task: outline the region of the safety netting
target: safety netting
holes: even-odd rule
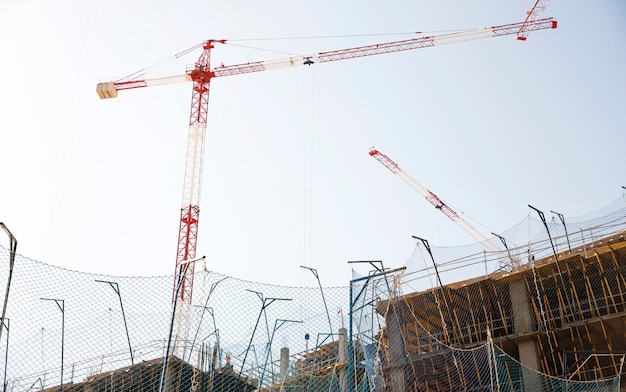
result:
[[[607,208],[589,216],[550,221],[530,216],[500,236],[489,239],[501,244],[499,251],[480,243],[459,247],[432,247],[420,238],[406,265],[391,269],[372,261],[369,273],[354,276],[345,287],[290,287],[246,281],[196,267],[193,296],[188,302],[174,301],[177,284],[172,276],[140,277],[99,275],[64,269],[25,257],[0,245],[0,282],[11,282],[0,337],[0,369],[6,391],[298,391],[618,391],[626,346],[626,207],[622,197]]]
[[[513,392],[521,391],[548,391],[553,392],[566,391],[570,392],[589,391],[595,391],[616,392],[620,390],[620,376],[616,377],[586,381],[581,381],[573,379],[555,377],[544,374],[523,365],[495,345],[494,347],[494,355],[497,375],[496,380],[499,391]],[[623,364],[623,358],[620,362],[620,375]]]

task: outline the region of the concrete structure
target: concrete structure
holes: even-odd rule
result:
[[[620,359],[626,352],[626,242],[622,233],[610,238],[606,238],[577,251],[558,253],[558,263],[551,257],[528,264],[513,272],[498,272],[485,277],[455,283],[428,291],[409,294],[392,299],[379,308],[386,316],[386,327],[383,333],[383,346],[388,346],[388,357],[383,366],[386,379],[393,391],[438,390],[464,390],[462,383],[472,377],[480,378],[484,375],[468,366],[459,371],[458,358],[442,360],[450,351],[448,347],[464,349],[482,346],[491,338],[495,345],[525,366],[523,377],[524,390],[537,390],[535,371],[549,375],[587,381],[617,375],[621,368]]]

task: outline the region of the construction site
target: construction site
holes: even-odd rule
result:
[[[276,285],[242,279],[211,270],[205,257],[196,253],[211,81],[216,78],[313,65],[507,36],[524,42],[532,31],[557,29],[557,20],[542,15],[549,1],[536,0],[522,22],[288,57],[282,59],[213,66],[210,53],[226,39],[209,39],[183,53],[202,51],[197,60],[178,75],[147,77],[143,70],[124,78],[95,84],[97,97],[108,101],[129,90],[180,83],[192,84],[182,202],[179,215],[173,276],[133,276],[90,273],[55,266],[20,254],[9,223],[0,222],[9,244],[0,243],[0,282],[6,282],[0,329],[0,367],[5,392],[45,391],[50,392],[323,392],[516,391],[626,392],[626,383],[622,378],[626,356],[626,194],[586,215],[575,217],[551,211],[551,221],[542,211],[528,204],[528,216],[500,234],[477,229],[468,218],[410,175],[389,156],[372,146],[368,154],[384,167],[474,240],[471,244],[456,246],[431,246],[427,239],[412,236],[415,247],[404,265],[389,267],[386,260],[347,261],[368,272],[360,273],[353,268],[351,279],[342,286],[323,287],[317,269],[299,265],[318,284],[310,287]]]
[[[416,247],[405,267],[386,269],[381,261],[368,261],[371,272],[354,278],[347,287],[285,287],[239,280],[202,269],[194,273],[196,289],[181,330],[179,309],[171,305],[171,291],[166,288],[171,276],[145,278],[95,275],[62,269],[23,257],[2,246],[0,256],[3,281],[12,270],[11,293],[0,347],[5,348],[4,381],[6,391],[315,391],[619,391],[626,351],[626,200],[623,196],[595,215],[549,222],[529,216],[501,235],[509,245],[495,252],[482,243],[456,247],[430,247],[427,241],[416,238]]]

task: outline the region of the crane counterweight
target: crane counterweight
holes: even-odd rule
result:
[[[115,86],[115,83],[111,82],[105,82],[103,83],[98,83],[96,89],[98,95],[101,99],[116,98],[118,93],[118,92]]]

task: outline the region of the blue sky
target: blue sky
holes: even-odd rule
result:
[[[302,264],[318,269],[323,285],[346,285],[351,276],[347,260],[383,260],[390,268],[403,265],[414,249],[413,234],[428,239],[432,246],[454,246],[474,240],[368,155],[369,146],[376,146],[485,233],[505,231],[531,213],[527,205],[576,217],[599,209],[621,196],[624,187],[626,103],[626,5],[621,1],[553,0],[543,15],[557,18],[558,29],[533,32],[524,43],[510,36],[312,66],[213,79],[211,89],[197,255],[206,255],[210,270],[245,279],[286,285],[317,284]],[[121,92],[116,100],[100,101],[95,92],[95,84],[146,68],[207,39],[228,39],[212,51],[213,64],[234,64],[411,38],[410,32],[433,34],[523,21],[533,1],[400,1],[383,4],[371,2],[257,2],[75,1],[57,2],[4,0],[0,4],[0,218],[19,240],[19,254],[65,268],[114,275],[161,275],[173,273],[184,167],[191,84],[180,84]],[[200,55],[199,49],[158,69],[154,75],[179,74]]]

